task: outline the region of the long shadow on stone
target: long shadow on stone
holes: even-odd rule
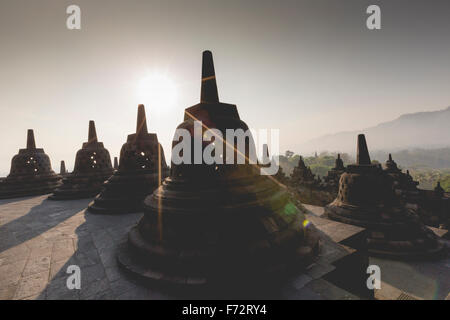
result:
[[[45,233],[59,224],[63,222],[82,210],[87,207],[87,206],[92,199],[87,199],[71,201],[57,202],[50,201],[45,198],[40,204],[34,206],[24,215],[1,226],[0,229],[1,240],[0,247],[0,253],[34,238]],[[13,210],[13,208],[9,208],[9,210]]]
[[[52,261],[50,272],[50,280],[46,288],[37,299],[71,299],[107,300],[116,299],[168,299],[165,295],[151,290],[128,278],[120,271],[116,261],[116,249],[124,242],[131,227],[135,225],[141,217],[142,213],[123,215],[97,215],[84,211],[85,222],[78,226],[75,232],[77,238],[75,251],[73,255],[60,261]],[[72,275],[67,273],[68,267],[74,264],[80,268],[81,284],[81,289],[68,289],[67,280]]]

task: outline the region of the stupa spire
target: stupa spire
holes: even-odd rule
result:
[[[138,108],[137,121],[136,130],[136,134],[147,134],[148,132],[146,120],[146,117],[145,108],[143,104],[139,104]]]
[[[201,96],[201,103],[214,103],[219,102],[217,86],[216,81],[213,59],[211,51],[203,51],[202,68],[202,73]]]
[[[34,133],[33,129],[28,129],[27,134],[27,149],[29,150],[36,149],[34,134]]]
[[[365,136],[364,134],[360,134],[358,135],[357,154],[357,165],[370,165],[371,163],[370,157],[367,146]]]
[[[93,120],[90,120],[89,123],[88,141],[88,143],[98,142],[97,137],[96,131],[95,124],[95,122]]]
[[[60,164],[60,175],[64,175],[66,172],[65,162],[63,159]]]

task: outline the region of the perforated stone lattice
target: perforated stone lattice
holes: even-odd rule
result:
[[[34,132],[30,129],[27,136],[27,149],[19,149],[19,153],[12,158],[10,174],[4,179],[0,185],[0,198],[11,198],[30,195],[36,195],[50,193],[60,185],[61,176],[57,175],[52,169],[50,159],[44,152],[42,148],[35,148]]]

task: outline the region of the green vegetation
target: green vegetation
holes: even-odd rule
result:
[[[446,168],[442,168],[439,166],[449,163],[450,155],[447,149],[443,149],[427,150],[418,149],[391,153],[394,159],[398,164],[400,168],[404,170],[408,169],[413,178],[420,183],[418,188],[425,189],[433,189],[440,180],[442,188],[447,192],[450,192],[450,166]],[[317,176],[324,177],[330,169],[334,167],[337,153],[322,152],[318,156],[304,157],[305,164],[310,167],[312,172]],[[296,155],[290,151],[286,151],[285,155],[280,156],[280,164],[286,175],[290,176],[294,168],[298,163],[300,155]],[[384,163],[388,157],[388,153],[379,151],[372,153],[373,163]],[[353,163],[354,159],[349,155],[345,153],[341,153],[341,157],[345,165]],[[378,161],[374,159],[382,159]],[[436,167],[431,166],[436,164]]]
[[[322,152],[319,155],[310,157],[303,157],[305,164],[310,167],[312,172],[316,175],[322,177],[326,175],[329,170],[335,166],[335,161],[337,157],[337,153]],[[280,164],[283,170],[287,175],[291,174],[295,166],[297,166],[300,156],[301,155],[294,155],[294,153],[290,151],[286,151],[285,155],[280,157]],[[352,162],[352,161],[349,155],[345,153],[341,153],[341,158],[346,165]]]
[[[411,168],[409,170],[411,175],[414,179],[420,183],[419,187],[423,189],[434,189],[436,186],[438,181],[440,181],[442,187],[446,192],[450,192],[450,169],[442,169],[420,168]]]

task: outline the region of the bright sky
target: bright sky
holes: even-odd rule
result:
[[[324,134],[348,130],[356,130],[394,119],[404,113],[442,109],[450,105],[450,40],[449,1],[374,1],[352,0],[343,1],[257,0],[164,0],[156,1],[76,0],[81,9],[81,30],[75,31],[66,29],[66,8],[72,1],[41,1],[7,0],[0,2],[0,176],[9,173],[11,157],[26,144],[26,128],[35,129],[36,144],[50,155],[54,169],[59,172],[59,160],[65,160],[68,169],[72,169],[76,152],[87,138],[89,120],[95,120],[98,136],[113,156],[118,156],[127,134],[134,133],[138,103],[146,104],[149,131],[157,133],[168,159],[172,136],[177,125],[183,120],[183,109],[199,102],[200,91],[201,53],[207,48],[214,53],[220,101],[237,104],[242,119],[254,129],[280,129],[280,150],[298,151],[299,143]],[[370,31],[365,26],[367,6],[375,3],[381,6],[382,30]]]

